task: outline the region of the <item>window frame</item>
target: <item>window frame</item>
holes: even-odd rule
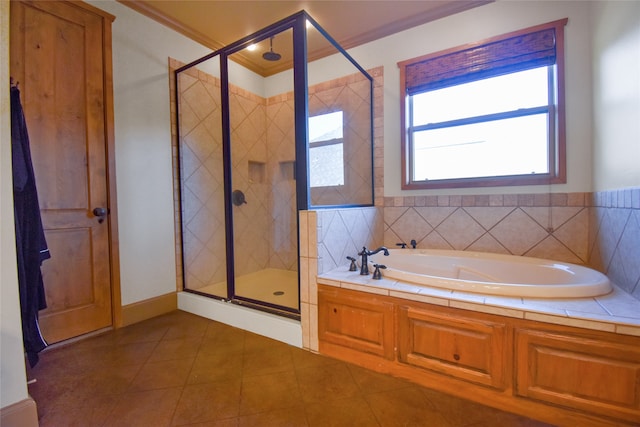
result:
[[[487,39],[399,62],[400,73],[401,113],[402,132],[401,139],[401,186],[403,190],[448,188],[463,188],[532,185],[544,185],[566,183],[566,149],[564,75],[564,27],[569,19],[560,20],[519,30]],[[446,56],[472,50],[477,52],[490,45],[502,41],[553,28],[555,32],[555,64],[548,64],[552,69],[549,73],[549,104],[548,149],[549,172],[545,174],[497,176],[413,181],[413,153],[412,140],[410,132],[417,127],[411,125],[411,95],[427,90],[415,90],[415,79],[410,83],[413,87],[410,93],[407,75],[408,67],[414,66]],[[479,80],[484,77],[463,76],[454,83],[445,84],[443,87]],[[517,69],[508,72],[522,71]]]

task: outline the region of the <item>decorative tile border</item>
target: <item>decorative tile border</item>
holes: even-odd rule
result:
[[[384,207],[497,207],[550,207],[562,207],[566,206],[577,207],[585,207],[590,205],[591,201],[590,197],[591,193],[544,193],[540,194],[516,194],[494,195],[448,195],[424,196],[384,197]]]

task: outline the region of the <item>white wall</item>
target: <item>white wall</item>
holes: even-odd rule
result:
[[[591,144],[591,83],[589,37],[589,15],[590,1],[498,1],[465,12],[404,31],[349,50],[350,54],[366,69],[384,65],[384,182],[385,196],[402,196],[432,194],[494,194],[548,192],[549,186],[506,187],[475,189],[457,189],[401,191],[400,164],[400,95],[398,62],[404,60],[477,41],[528,27],[553,21],[567,17],[569,21],[565,28],[567,155],[567,185],[553,185],[551,192],[591,192],[592,161]]]
[[[174,238],[174,220],[168,60],[169,56],[186,63],[206,55],[209,50],[121,4],[111,0],[90,0],[91,4],[116,16],[113,26],[113,70],[115,125],[116,175],[121,279],[121,304],[126,305],[175,291],[176,281]]]
[[[612,190],[640,186],[640,2],[635,1],[627,2],[596,2],[592,7],[594,90],[594,166],[593,184],[595,191]]]
[[[16,259],[13,207],[13,194],[11,164],[10,104],[9,81],[9,2],[1,1],[0,6],[0,83],[0,142],[0,305],[0,409],[28,398],[26,380],[25,361],[23,351]]]

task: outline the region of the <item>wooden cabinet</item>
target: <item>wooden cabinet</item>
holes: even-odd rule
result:
[[[516,330],[516,394],[522,396],[572,408],[640,423],[640,347],[605,337],[594,339],[563,333],[549,332],[527,329]]]
[[[602,427],[640,426],[640,337],[550,324],[412,301],[323,285],[318,285],[318,333],[320,353],[377,371],[403,378],[433,389],[561,426]]]
[[[373,295],[344,290],[332,289],[326,289],[319,292],[318,334],[320,342],[334,344],[362,352],[369,353],[389,359],[394,359],[394,304],[380,299]]]
[[[503,389],[505,384],[507,362],[506,343],[506,327],[504,323],[458,315],[433,308],[429,310],[410,306],[401,306],[398,311],[398,358],[400,362],[437,372],[471,382]]]

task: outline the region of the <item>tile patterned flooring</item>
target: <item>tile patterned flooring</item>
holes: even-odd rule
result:
[[[153,319],[43,352],[36,367],[28,371],[28,378],[37,380],[28,387],[37,404],[41,426],[207,426],[211,427],[270,426],[332,426],[541,427],[549,425],[443,394],[392,377],[379,374],[185,312],[177,311]]]

